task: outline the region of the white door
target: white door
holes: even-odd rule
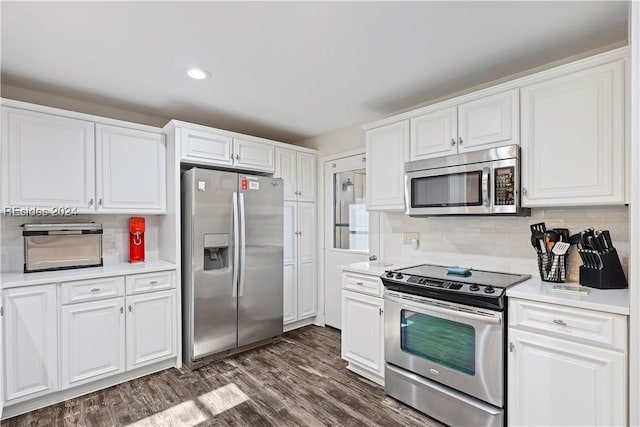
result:
[[[205,164],[229,166],[233,165],[233,139],[228,136],[215,134],[215,133],[182,128],[180,132],[181,160],[185,162],[189,162]]]
[[[268,172],[274,172],[275,168],[275,149],[272,145],[264,143],[237,138],[234,138],[234,156],[235,160],[234,165],[239,168],[243,168]]]
[[[4,352],[4,373],[5,382],[4,396],[7,401],[27,397],[31,398],[57,390],[58,386],[58,344],[57,323],[56,284],[29,286],[4,290]]]
[[[95,208],[95,182],[94,153],[95,146],[94,123],[90,122],[11,108],[2,107],[2,137],[3,201],[4,206],[41,207],[45,208],[60,207],[76,207],[79,213],[93,212]]]
[[[410,119],[410,156],[411,160],[415,160],[441,156],[457,153],[457,108],[456,106],[432,112]]]
[[[337,328],[341,328],[341,274],[337,266],[358,262],[368,261],[369,256],[379,254],[379,213],[366,211],[367,181],[365,166],[366,161],[364,153],[324,162],[324,254],[325,324]]]
[[[315,316],[317,312],[317,243],[315,238],[317,222],[316,217],[316,203],[298,203],[298,229],[297,233],[298,243],[298,284],[297,288],[298,298],[298,318],[301,319]]]
[[[508,91],[496,94],[458,105],[458,152],[461,153],[513,144],[519,144],[519,107],[518,88]]]
[[[283,279],[283,295],[284,299],[283,304],[283,324],[291,323],[298,320],[298,295],[297,288],[298,280],[297,263],[292,263],[284,264]]]
[[[96,380],[104,377],[123,372],[125,368],[125,330],[124,297],[63,306],[61,310],[61,350],[61,386],[65,388]]]
[[[342,312],[343,310],[341,344],[342,358],[356,363],[379,375],[384,376],[384,352],[383,347],[384,337],[383,324],[384,326],[383,299],[348,291],[343,291]]]
[[[107,213],[163,213],[166,209],[166,147],[163,135],[151,132],[98,124],[96,128],[96,163],[97,211]]]
[[[522,162],[522,206],[558,206],[612,204],[624,203],[625,151],[624,112],[624,61],[618,61],[534,84],[521,88]]]
[[[169,290],[131,296],[126,297],[127,313],[126,333],[127,347],[127,370],[133,369],[176,356],[176,327],[175,290]]]
[[[297,181],[298,201],[305,202],[316,202],[316,156],[313,154],[297,152]]]
[[[274,177],[284,179],[284,201],[297,201],[297,185],[296,162],[296,151],[280,148],[276,148],[276,170]]]
[[[626,402],[626,362],[624,353],[566,341],[509,328],[509,342],[514,346],[508,354],[508,424],[514,426],[620,426],[626,424],[627,407]]]

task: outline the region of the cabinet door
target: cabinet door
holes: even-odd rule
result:
[[[302,153],[297,153],[297,181],[298,201],[305,202],[316,202],[316,157],[314,154]]]
[[[342,358],[354,363],[379,375],[384,375],[384,346],[383,331],[384,319],[382,299],[347,291],[342,291]]]
[[[277,148],[276,151],[276,171],[274,175],[276,177],[284,180],[284,200],[297,201],[297,185],[296,162],[297,161],[296,152],[292,150]]]
[[[522,111],[522,198],[524,206],[569,206],[624,203],[625,152],[623,61],[618,61],[534,84],[521,89]]]
[[[96,129],[97,139],[96,143],[97,151],[96,155],[98,212],[111,213],[164,213],[166,209],[166,147],[163,135],[151,132],[97,124]]]
[[[214,133],[182,128],[180,132],[181,156],[182,161],[191,163],[230,166],[233,165],[233,142],[232,138],[227,136],[214,134]]]
[[[67,388],[125,371],[125,330],[124,297],[111,299],[78,304],[66,305],[61,308],[61,378],[62,388]]]
[[[283,229],[284,231],[283,260],[285,264],[296,262],[298,258],[298,204],[295,202],[288,202],[284,201],[284,225]]]
[[[585,426],[620,426],[626,424],[626,363],[624,353],[607,350],[509,328],[509,340],[513,347],[508,356],[508,409],[509,425],[520,426],[557,426],[562,425]]]
[[[446,109],[434,111],[411,119],[411,132],[410,155],[411,160],[423,159],[442,156],[457,153],[457,107],[446,108]]]
[[[126,335],[127,345],[127,370],[133,369],[176,356],[176,323],[175,290],[170,290],[126,297],[127,313]]]
[[[284,265],[283,284],[283,294],[284,298],[283,305],[283,324],[287,324],[297,320],[298,318],[298,301],[297,282],[298,284],[297,275],[297,263],[289,263]]]
[[[317,273],[316,250],[316,205],[313,203],[298,203],[298,291],[298,313],[299,319],[310,317],[315,315],[317,311]]]
[[[299,246],[298,259],[302,261],[307,260],[315,260],[316,258],[316,215],[316,204],[312,203],[298,203],[298,228]]]
[[[366,202],[368,210],[391,211],[404,211],[404,163],[408,160],[409,148],[409,120],[372,129],[366,132]]]
[[[458,105],[458,152],[460,153],[514,144],[519,144],[519,113],[518,90],[514,89],[509,91],[489,96]]]
[[[90,122],[23,110],[2,107],[3,204],[7,206],[38,207],[48,208],[55,207],[76,207],[80,213],[94,212],[95,184],[94,153],[95,145],[94,124]]]
[[[234,138],[234,155],[235,160],[234,165],[239,168],[255,170],[274,173],[275,168],[275,149],[272,145],[264,143],[237,138]]]
[[[56,284],[49,284],[8,289],[4,293],[4,358],[4,396],[7,401],[26,397],[31,398],[57,390],[58,386],[58,344],[57,323]]]

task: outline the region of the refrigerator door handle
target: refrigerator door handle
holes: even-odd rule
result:
[[[237,297],[238,282],[239,262],[239,247],[240,243],[239,238],[239,224],[238,201],[238,193],[233,191],[233,223],[234,239],[233,243],[234,247],[233,260],[233,267],[232,290],[232,297]]]
[[[244,197],[244,193],[239,193],[240,220],[240,255],[239,259],[240,264],[239,285],[239,296],[242,297],[244,289],[245,263],[245,246],[246,242],[245,227],[245,216]]]

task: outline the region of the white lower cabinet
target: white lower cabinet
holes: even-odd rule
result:
[[[4,394],[6,401],[24,400],[52,392],[58,389],[58,341],[56,295],[56,284],[40,285],[3,290],[4,328]]]
[[[124,297],[69,305],[61,307],[61,355],[61,367],[62,387],[66,388],[102,378],[114,374],[124,372],[125,368],[125,332]]]
[[[343,273],[341,349],[341,357],[350,363],[347,368],[379,384],[384,385],[384,301],[381,294],[376,292],[381,292],[381,288],[374,290],[362,286],[362,292],[355,292],[347,290],[355,276],[350,273]],[[380,280],[376,277],[359,276],[357,282],[371,281]]]
[[[624,316],[543,303],[531,303],[519,300],[509,300],[508,401],[508,425],[514,426],[622,426],[627,424],[627,378],[626,345],[609,339],[617,335],[623,335],[626,343],[626,324],[617,321]],[[607,316],[611,317],[611,321],[604,321]]]
[[[127,343],[127,366],[128,370],[153,363],[176,355],[176,327],[175,290],[154,292],[146,294],[127,296],[127,325],[126,329]]]

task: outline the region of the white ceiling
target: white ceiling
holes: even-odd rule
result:
[[[627,39],[627,2],[172,2],[1,2],[1,67],[3,83],[94,102],[161,117],[175,118],[290,142],[370,121],[416,104],[588,50]],[[188,80],[184,71],[196,65],[210,71],[212,78],[205,81]]]

